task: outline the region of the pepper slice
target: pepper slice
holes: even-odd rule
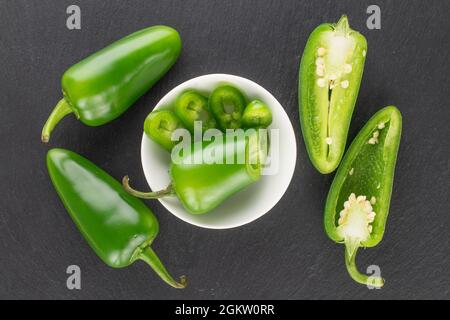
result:
[[[272,113],[269,107],[264,103],[259,100],[252,100],[246,107],[243,113],[242,119],[242,123],[245,128],[267,128],[272,122]]]
[[[187,211],[194,214],[203,214],[209,212],[218,206],[231,196],[258,180],[261,175],[261,161],[255,153],[260,152],[256,145],[262,141],[254,139],[255,135],[248,137],[239,135],[232,139],[225,139],[217,143],[206,143],[202,141],[194,142],[188,150],[184,152],[177,161],[172,161],[170,168],[171,183],[166,189],[155,192],[140,192],[130,187],[128,175],[123,178],[123,185],[126,191],[134,196],[145,199],[155,199],[174,194],[177,196]],[[214,155],[220,155],[218,162],[214,161]],[[213,156],[208,160],[209,155]]]
[[[350,123],[358,93],[362,76],[367,48],[367,43],[364,36],[350,28],[347,17],[343,15],[337,24],[323,24],[317,27],[311,34],[308,40],[300,63],[299,80],[299,111],[301,127],[307,151],[312,162],[318,171],[325,174],[334,171],[339,164],[344,152]]]
[[[159,227],[157,219],[147,206],[140,200],[126,193],[119,182],[87,159],[71,151],[62,149],[50,149],[47,154],[47,165],[50,177],[57,192],[67,210],[85,239],[100,258],[108,265],[114,268],[120,268],[128,266],[137,260],[142,260],[149,264],[164,281],[175,288],[184,288],[186,284],[186,277],[181,277],[179,283],[172,278],[150,246],[159,232]]]
[[[236,88],[229,85],[225,85],[216,88],[211,94],[209,98],[209,106],[212,113],[223,131],[227,129],[237,129],[241,127],[242,115],[246,105],[246,100],[241,92]]]
[[[358,247],[372,247],[378,244],[383,237],[390,204],[396,160],[401,136],[402,118],[398,109],[393,106],[388,106],[377,112],[367,123],[357,135],[345,155],[332,183],[326,202],[324,221],[326,233],[333,241],[345,244],[345,259],[348,272],[355,281],[376,287],[381,287],[385,281],[380,277],[370,277],[358,271],[355,260]]]
[[[203,131],[209,129],[216,127],[216,122],[214,118],[210,112],[208,104],[208,99],[199,93],[193,90],[189,90],[181,94],[176,100],[174,108],[175,112],[189,131],[194,132],[194,127],[195,121],[201,121]]]
[[[144,125],[144,131],[147,136],[164,148],[169,151],[171,151],[175,145],[179,143],[178,141],[172,141],[172,135],[175,130],[179,129],[184,127],[180,120],[175,113],[169,110],[155,110],[149,114],[145,120]]]
[[[86,58],[69,68],[62,76],[62,86],[64,98],[59,101],[44,126],[41,137],[43,142],[48,142],[52,131],[58,122],[68,114],[73,113],[83,123],[89,126],[97,126],[102,125],[118,117],[130,107],[134,102],[157,82],[171,67],[177,60],[181,50],[181,41],[178,32],[173,28],[166,26],[153,26],[133,33],[119,40]]]

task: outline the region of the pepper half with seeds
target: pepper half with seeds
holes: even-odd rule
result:
[[[351,118],[357,97],[362,76],[367,48],[367,43],[364,36],[350,28],[347,17],[343,15],[337,24],[330,24],[326,23],[319,26],[313,31],[308,40],[301,60],[299,76],[299,107],[301,128],[309,156],[314,166],[322,173],[329,173],[335,170],[339,164],[344,152]]]
[[[382,239],[389,210],[396,160],[401,136],[402,120],[399,110],[393,106],[388,106],[377,112],[366,124],[352,143],[344,157],[331,186],[327,199],[325,210],[324,222],[326,233],[333,241],[345,244],[345,258],[347,270],[352,278],[357,282],[375,287],[381,287],[385,281],[379,276],[368,276],[358,271],[355,260],[358,247],[372,247],[378,244]]]

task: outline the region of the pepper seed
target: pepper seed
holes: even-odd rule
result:
[[[345,64],[343,69],[344,73],[351,73],[352,69],[352,66],[349,64]]]
[[[326,48],[321,47],[319,49],[318,47],[317,54],[318,56],[322,56],[324,55],[326,50],[324,49]]]
[[[327,137],[325,140],[325,141],[327,145],[331,145],[332,143],[332,138],[331,137]]]
[[[341,82],[341,87],[345,89],[349,87],[349,81],[347,80],[345,80]]]
[[[320,57],[318,58],[317,58],[315,62],[317,66],[323,66],[324,64],[324,59]]]
[[[356,200],[358,202],[364,202],[366,200],[366,196],[362,195],[361,195],[357,197]]]
[[[325,85],[326,83],[324,78],[319,78],[317,81],[317,85],[320,87],[325,87]]]

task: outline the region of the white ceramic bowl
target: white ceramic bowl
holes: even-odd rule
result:
[[[279,129],[279,141],[271,140],[271,148],[279,147],[279,162],[277,174],[262,176],[260,180],[232,196],[211,212],[200,215],[191,214],[184,209],[180,201],[174,196],[163,198],[159,200],[165,208],[177,217],[193,225],[213,229],[223,229],[241,226],[257,219],[262,216],[275,206],[282,197],[289,185],[294,172],[296,161],[296,142],[293,128],[288,116],[279,102],[264,88],[252,81],[241,77],[225,74],[210,74],[191,79],[179,85],[173,89],[160,100],[154,109],[170,108],[177,97],[184,91],[188,89],[195,89],[204,93],[209,93],[218,86],[224,84],[230,84],[240,89],[248,100],[258,99],[266,103],[271,109],[273,116],[273,121],[269,129]],[[170,154],[150,139],[144,134],[142,139],[141,152],[141,159],[145,177],[152,191],[164,189],[170,182],[169,174]]]

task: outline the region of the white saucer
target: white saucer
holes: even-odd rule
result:
[[[191,214],[185,210],[178,199],[174,196],[160,199],[163,206],[174,215],[184,221],[197,226],[213,229],[224,229],[236,227],[249,223],[259,218],[272,209],[282,197],[289,185],[294,172],[296,161],[296,143],[294,131],[289,118],[282,106],[267,90],[254,82],[245,78],[226,74],[210,74],[191,79],[179,85],[173,89],[161,99],[154,109],[169,108],[178,96],[187,89],[195,89],[207,95],[219,85],[230,84],[241,90],[248,100],[259,99],[269,106],[273,115],[273,121],[269,129],[279,129],[279,141],[271,140],[271,147],[279,150],[277,174],[263,176],[259,181],[231,197],[211,212],[200,215]],[[169,173],[170,153],[165,150],[143,134],[141,149],[141,159],[145,177],[151,190],[155,191],[167,187],[170,182]]]

